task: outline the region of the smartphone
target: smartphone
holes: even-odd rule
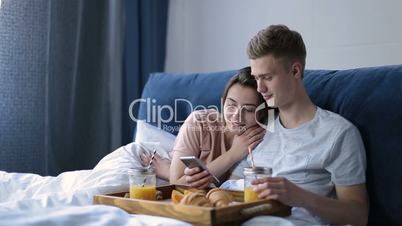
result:
[[[180,159],[187,167],[191,168],[198,167],[203,171],[203,170],[207,170],[208,171],[207,167],[205,165],[201,160],[194,156],[182,156],[184,157],[180,157]],[[210,173],[213,179],[213,183],[218,187],[219,187],[220,183],[219,179],[214,175]]]

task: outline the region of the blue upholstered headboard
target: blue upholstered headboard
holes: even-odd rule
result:
[[[368,157],[367,180],[370,198],[370,211],[369,224],[402,224],[402,198],[401,194],[402,188],[402,94],[402,65],[354,69],[348,70],[306,70],[304,80],[307,90],[314,103],[323,108],[340,114],[357,126],[362,135]],[[155,115],[147,109],[155,108],[166,105],[174,107],[174,99],[188,99],[193,106],[202,105],[213,105],[218,106],[225,84],[236,71],[228,71],[219,73],[180,75],[158,73],[151,75],[145,86],[142,99],[151,98],[147,101],[140,103],[139,119],[147,119],[147,113],[152,124],[157,126],[159,121],[161,128],[176,135],[181,122],[192,110],[187,102],[178,102],[176,111],[177,121],[162,122],[158,119],[169,119],[170,112],[166,107],[159,111],[154,111]]]
[[[215,106],[220,107],[220,101],[225,86],[227,82],[237,71],[230,71],[202,74],[181,75],[165,73],[155,73],[150,76],[143,90],[142,99],[145,101],[140,104],[138,118],[145,120],[148,118],[147,122],[155,126],[157,126],[177,136],[178,129],[187,116],[198,106]],[[171,111],[166,106],[171,106],[176,118],[168,120],[172,115]]]

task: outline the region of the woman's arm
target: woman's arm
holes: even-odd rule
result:
[[[181,162],[180,157],[185,156],[194,156],[199,157],[201,150],[200,151],[201,142],[201,138],[203,131],[203,127],[199,122],[200,120],[198,116],[197,117],[198,112],[192,112],[181,127],[176,139],[174,147],[172,153],[173,153],[172,158],[170,170],[170,184],[187,184],[184,177],[183,178],[184,173],[185,165]]]
[[[182,156],[186,156],[181,152],[175,152],[173,156],[171,170],[171,183],[176,183],[185,184],[189,185],[193,187],[199,187],[199,188],[208,186],[212,179],[209,173],[211,173],[216,176],[220,177],[232,167],[236,163],[245,157],[248,153],[248,148],[254,149],[254,147],[260,143],[266,131],[260,127],[256,126],[248,129],[241,135],[235,135],[230,149],[225,153],[221,155],[217,158],[211,162],[207,164],[207,167],[209,172],[205,171],[200,172],[200,169],[197,168],[191,169],[186,168],[184,164],[178,159]]]
[[[157,154],[155,154],[152,164],[153,168],[154,166],[155,172],[157,177],[164,180],[169,180],[169,176],[171,161],[168,159],[164,158],[161,156]],[[143,153],[140,153],[139,156],[141,160],[141,164],[144,166],[147,166],[151,160],[152,156],[150,153],[145,153],[147,152]]]
[[[173,156],[171,168],[170,179],[171,177],[170,183],[179,184],[184,184],[188,185],[192,187],[202,188],[207,187],[212,181],[212,177],[210,173],[218,177],[222,176],[234,163],[238,161],[237,159],[233,158],[233,156],[227,152],[220,156],[216,159],[207,165],[208,171],[200,171],[199,167],[191,168],[186,168],[184,164],[181,162],[180,157],[185,155],[180,152],[175,152]]]
[[[181,163],[180,157],[185,156],[189,156],[186,154],[181,152],[175,151],[174,150],[170,170],[170,184],[184,184],[186,185],[187,183],[185,179],[184,171],[186,167],[182,161]]]
[[[175,152],[173,156],[171,168],[170,179],[170,183],[179,184],[183,184],[198,188],[204,188],[209,186],[212,181],[212,177],[210,173],[218,177],[222,176],[237,160],[235,159],[227,152],[220,156],[216,159],[207,165],[208,171],[200,171],[199,167],[192,168],[188,168],[181,162],[180,157],[185,155],[179,152]]]
[[[213,161],[208,164],[207,166],[210,172],[219,177],[225,173],[236,163],[240,161],[245,158],[248,154],[249,149],[253,150],[262,140],[265,134],[265,130],[258,126],[254,126],[249,128],[243,133],[239,135],[235,135],[231,146],[229,150],[225,153],[221,155]]]

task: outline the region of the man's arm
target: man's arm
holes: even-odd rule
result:
[[[312,193],[305,198],[312,200],[310,201],[306,201],[304,207],[309,210],[314,214],[321,217],[324,220],[332,224],[345,224],[362,225],[366,225],[368,220],[368,200],[367,195],[366,188],[365,184],[358,184],[360,185],[346,186],[336,186],[336,191],[338,198],[334,199],[323,197]]]
[[[329,224],[343,224],[366,225],[368,220],[368,198],[365,184],[354,185],[350,186],[335,186],[337,195],[337,199],[335,199],[324,197],[303,189],[292,183],[285,178],[281,177],[273,177],[254,180],[252,184],[257,185],[255,190],[260,193],[258,197],[277,200],[290,206],[305,208],[313,213]]]

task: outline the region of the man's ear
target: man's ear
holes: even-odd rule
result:
[[[302,79],[302,67],[301,63],[297,62],[294,62],[292,65],[292,75],[297,79]]]

